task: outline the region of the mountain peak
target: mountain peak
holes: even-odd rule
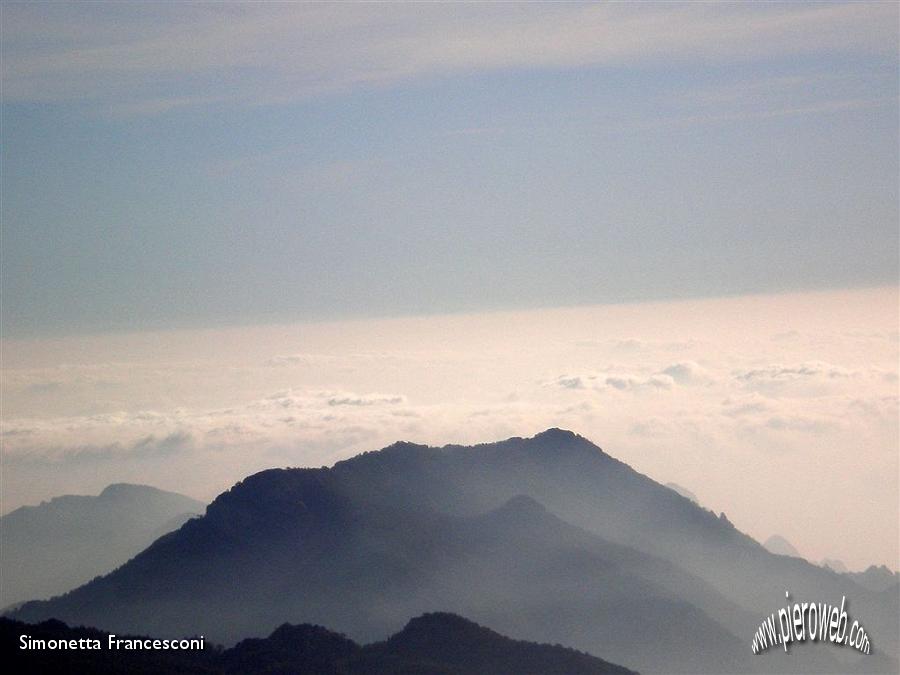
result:
[[[446,664],[449,672],[469,673],[504,672],[530,673],[613,674],[629,675],[632,671],[579,651],[561,646],[514,640],[459,615],[445,612],[433,612],[411,619],[403,630],[374,648],[417,659]]]
[[[150,486],[137,484],[125,483],[115,483],[107,486],[98,496],[102,498],[118,498],[137,494],[162,492],[156,488]]]
[[[529,496],[520,494],[512,497],[496,508],[486,513],[481,514],[477,519],[479,526],[492,531],[501,531],[518,537],[525,532],[533,533],[538,532],[558,532],[568,526],[560,520],[542,504]]]
[[[787,540],[779,534],[772,534],[762,545],[770,552],[777,555],[783,555],[800,558],[802,557],[798,550]]]
[[[353,646],[353,642],[343,634],[337,633],[320,625],[308,624],[296,624],[284,623],[274,630],[267,639],[272,643],[291,646],[295,648],[299,645],[317,640],[325,640],[347,647]],[[252,638],[244,644],[261,641],[258,638]]]
[[[531,440],[535,440],[558,443],[571,443],[584,439],[570,430],[552,427],[535,435]]]
[[[504,512],[511,512],[516,513],[520,512],[534,514],[547,514],[546,508],[532,497],[522,494],[512,497],[501,506],[497,511]]]
[[[449,612],[429,612],[410,619],[404,628],[400,633],[407,633],[418,630],[430,630],[435,628],[443,630],[457,628],[469,628],[478,627],[478,624],[463,617]]]
[[[429,448],[428,446],[407,441],[400,440],[402,441],[397,441],[384,448],[381,452],[386,452],[401,453],[420,450]]]
[[[586,454],[599,456],[603,454],[602,449],[595,445],[587,439],[569,430],[554,427],[539,433],[530,438],[524,439],[524,446],[530,448],[548,456],[554,456],[562,454],[572,454],[580,456]]]
[[[98,495],[61,495],[35,506],[24,506],[0,518],[0,537],[3,549],[2,582],[0,589],[0,607],[32,599],[54,596],[74,588],[125,563],[161,536],[181,526],[189,516],[201,513],[205,505],[186,496],[143,485],[117,483],[108,486]]]

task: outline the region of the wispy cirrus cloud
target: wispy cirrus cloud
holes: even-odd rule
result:
[[[67,6],[14,4],[3,8],[3,86],[6,101],[88,101],[121,114],[153,114],[179,107],[220,102],[277,103],[366,87],[381,87],[428,76],[526,68],[574,68],[673,61],[688,62],[748,60],[814,53],[892,53],[895,48],[896,7],[889,3],[803,4],[624,4],[464,5],[269,4],[178,4],[152,7],[92,5]]]

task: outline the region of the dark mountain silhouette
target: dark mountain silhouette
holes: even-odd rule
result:
[[[404,442],[342,462],[329,469],[270,470],[251,476],[217,498],[204,515],[165,537],[117,571],[53,601],[25,605],[14,616],[31,621],[53,617],[122,631],[202,633],[229,643],[244,635],[258,635],[286,621],[325,624],[361,641],[379,640],[399,629],[404,617],[438,609],[455,612],[518,638],[562,643],[647,672],[844,672],[856,667],[852,653],[815,644],[754,659],[749,644],[761,621],[784,604],[785,589],[795,598],[833,603],[845,594],[854,617],[865,625],[874,648],[896,653],[897,596],[869,591],[848,578],[795,559],[773,555],[728,522],[612,458],[571,431],[550,430],[534,437],[478,446],[431,448]]]
[[[736,529],[723,514],[718,516],[612,458],[588,440],[569,431],[552,428],[529,439],[512,438],[505,441],[471,447],[451,446],[437,448],[401,443],[339,463],[333,468],[360,493],[365,492],[372,499],[389,498],[411,503],[424,502],[443,512],[467,513],[484,511],[517,494],[528,494],[564,520],[607,538],[666,559],[701,578],[748,613],[718,619],[736,636],[752,635],[760,620],[782,606],[786,589],[793,598],[821,602],[846,595],[855,615],[869,630],[878,649],[897,659],[900,630],[900,595],[888,592],[873,592],[848,578],[800,559],[773,555],[755,540]]]
[[[269,675],[477,675],[629,675],[632,671],[582,652],[560,646],[513,640],[456,615],[445,613],[431,613],[411,620],[403,630],[384,641],[363,647],[342,635],[316,625],[281,625],[269,637],[245,639],[227,651],[209,644],[203,651],[111,651],[107,649],[108,633],[88,628],[73,628],[54,620],[35,625],[0,618],[0,649],[5,665],[14,672],[69,673],[88,672],[101,675],[120,673],[168,673],[172,675],[200,674]],[[25,651],[18,648],[21,634],[45,640],[91,638],[100,640],[103,650]]]
[[[342,634],[333,632],[321,626],[308,624],[298,625],[282,624],[266,638],[251,638],[243,640],[224,653],[220,663],[223,671],[237,675],[256,672],[281,673],[288,675],[337,675],[349,672],[348,663],[360,654],[360,646]]]
[[[768,551],[776,555],[781,555],[799,558],[803,557],[793,545],[783,537],[774,533],[763,544]]]
[[[72,589],[99,575],[113,570],[144,549],[158,537],[179,527],[190,517],[202,513],[205,505],[185,496],[140,485],[117,484],[108,486],[99,496],[61,496],[36,506],[21,507],[0,518],[0,565],[3,575],[0,591],[0,607],[27,600],[47,598]]]
[[[878,566],[872,565],[862,572],[849,572],[846,574],[859,584],[875,592],[884,592],[889,591],[900,595],[900,573],[889,570],[885,565]]]
[[[657,575],[673,589],[688,587],[715,604],[715,593],[668,563],[603,540],[559,520],[530,498],[517,496],[495,510],[476,516],[448,516],[420,508],[401,509],[347,500],[339,477],[330,470],[274,470],[252,476],[213,502],[204,518],[189,521],[182,529],[163,538],[122,568],[52,602],[26,604],[16,615],[30,620],[52,616],[67,621],[141,633],[196,632],[230,644],[241,636],[269,630],[287,619],[331,626],[361,641],[379,640],[400,628],[405,617],[436,608],[454,611],[518,637],[569,644],[611,659],[673,672],[712,668],[717,672],[742,671],[747,660],[738,656],[737,639],[671,590],[646,578]],[[684,647],[692,632],[700,630],[713,642],[703,655]],[[654,634],[653,645],[645,645],[645,634]]]
[[[429,613],[410,621],[403,630],[383,642],[366,646],[352,662],[354,672],[389,675],[403,670],[394,666],[404,662],[413,664],[431,662],[450,672],[471,675],[497,675],[514,672],[519,675],[571,675],[594,673],[627,674],[633,671],[601,660],[586,653],[556,645],[549,645],[510,639],[466,619],[450,613]]]

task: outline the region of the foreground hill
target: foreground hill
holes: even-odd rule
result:
[[[0,607],[27,600],[46,598],[72,589],[99,575],[113,570],[144,549],[158,537],[180,527],[187,519],[202,512],[205,505],[186,496],[141,485],[115,484],[107,487],[97,496],[61,496],[36,506],[21,507],[0,518],[0,565],[3,575],[0,591]]]
[[[266,638],[247,639],[224,651],[211,645],[202,651],[155,651],[121,652],[107,650],[107,634],[96,629],[70,628],[60,621],[50,621],[35,626],[0,618],[0,652],[6,665],[16,672],[113,674],[117,673],[222,674],[253,675],[257,673],[293,675],[505,675],[628,675],[633,672],[590,655],[560,646],[513,640],[456,615],[433,612],[411,620],[404,629],[383,642],[362,647],[342,635],[314,625],[282,625]],[[23,651],[18,648],[21,634],[40,639],[75,639],[86,637],[100,640],[104,649],[85,651]]]
[[[573,433],[552,429],[535,437],[473,447],[432,448],[402,443],[322,469],[269,470],[249,477],[215,500],[204,515],[163,538],[119,570],[52,601],[25,605],[14,616],[31,622],[53,617],[119,631],[201,633],[227,644],[292,621],[328,625],[360,641],[380,640],[399,629],[406,617],[438,609],[456,612],[517,638],[564,643],[645,672],[844,672],[877,660],[818,644],[752,658],[749,643],[761,620],[783,605],[786,588],[796,598],[833,603],[846,594],[853,614],[866,628],[876,649],[896,653],[897,597],[865,589],[848,578],[795,559],[773,555],[730,523],[638,473]]]

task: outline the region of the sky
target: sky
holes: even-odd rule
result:
[[[2,266],[4,334],[18,336],[517,308],[892,284],[897,280],[898,6],[894,3],[488,4],[4,3],[2,10]]]
[[[571,427],[653,477],[682,483],[755,536],[778,532],[812,556],[897,563],[897,396],[898,176],[898,7],[897,3],[1,3],[0,8],[0,334],[3,444],[2,511],[64,492],[91,492],[116,479],[139,479],[207,499],[249,471],[277,464],[323,464],[401,437],[440,444],[529,434],[551,425]],[[823,519],[815,528],[732,486],[753,468],[759,494],[816,479],[832,489],[789,504],[857,514],[852,535]],[[848,453],[860,461],[850,469],[819,463]]]

